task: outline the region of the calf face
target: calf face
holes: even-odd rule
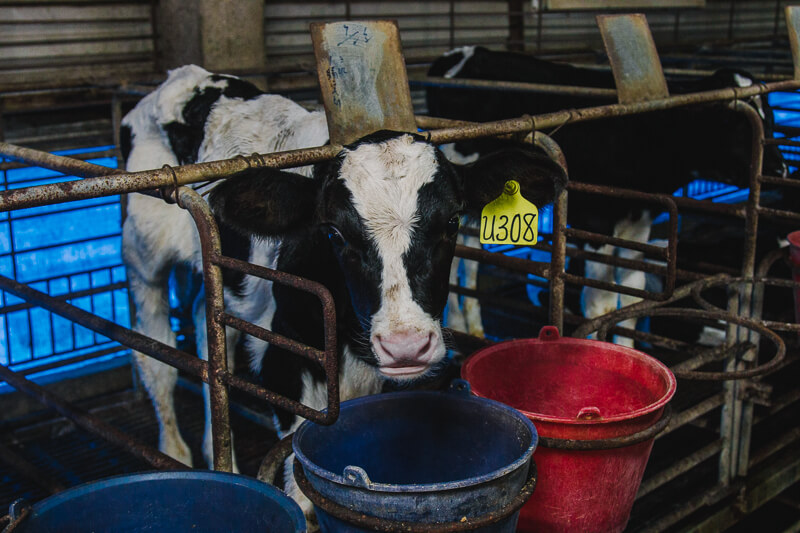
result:
[[[337,298],[347,298],[346,317],[339,316],[340,323],[353,324],[343,340],[356,356],[376,367],[385,378],[402,381],[420,377],[443,359],[446,351],[440,321],[447,297],[450,264],[453,257],[460,216],[465,213],[478,216],[483,206],[501,194],[506,179],[517,179],[526,198],[540,205],[549,202],[567,180],[563,170],[553,160],[532,151],[518,148],[490,154],[467,166],[452,165],[434,146],[415,135],[385,131],[373,134],[345,148],[334,160],[316,167],[313,179],[274,169],[251,169],[229,179],[214,189],[209,201],[221,220],[246,234],[283,239],[281,254],[323,242],[330,248],[318,252],[321,261],[334,256],[333,264],[318,265],[326,271],[322,277]],[[330,283],[330,270],[335,270],[342,283]]]

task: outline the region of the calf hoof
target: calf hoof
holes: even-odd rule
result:
[[[159,451],[173,458],[189,467],[193,467],[192,455],[188,446],[183,442],[162,442],[159,447]]]

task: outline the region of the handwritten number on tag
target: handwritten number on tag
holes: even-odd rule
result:
[[[529,243],[534,240],[536,232],[536,215],[532,213],[516,214],[510,218],[506,215],[494,215],[482,217],[482,240],[487,241],[509,241],[514,244],[524,243]]]

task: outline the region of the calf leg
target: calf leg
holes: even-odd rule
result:
[[[179,432],[176,418],[173,395],[178,373],[176,368],[134,351],[133,355],[143,383],[152,401],[159,423],[159,450],[188,466],[192,465],[191,452]],[[176,337],[170,326],[166,276],[161,275],[146,279],[135,268],[128,268],[129,285],[136,308],[136,331],[170,346],[176,347]]]
[[[357,359],[346,348],[340,367],[339,383],[340,401],[344,401],[355,398],[380,392],[383,382],[374,369],[365,363]],[[309,527],[309,532],[316,531],[318,526],[311,501],[302,493],[296,483],[293,473],[294,453],[287,458],[284,464],[285,493],[296,501],[303,511]],[[302,377],[302,391],[300,402],[315,409],[324,409],[327,404],[327,390],[324,383],[314,380],[310,372],[305,370]],[[304,420],[296,416],[294,421],[286,431],[278,431],[281,438],[295,431]],[[272,480],[261,480],[269,482]]]
[[[194,303],[194,318],[196,343],[199,355],[203,360],[208,361],[208,352],[205,305],[204,291],[200,291]],[[214,462],[211,407],[210,402],[210,389],[208,383],[203,383],[203,394],[205,410],[205,422],[203,444],[203,455],[209,467],[213,470]],[[227,363],[229,371],[233,370],[235,350],[239,335],[237,331],[226,327],[226,345]],[[232,453],[232,469],[233,473],[239,473],[235,453]],[[231,446],[233,449],[233,437],[231,433]]]
[[[464,297],[464,312],[468,334],[482,338],[486,335],[485,334],[482,322],[480,301],[476,298],[470,297]],[[479,268],[479,263],[472,260],[464,260],[464,287],[475,290],[477,287],[477,280]],[[472,236],[464,236],[464,245],[479,248],[480,244],[478,237]]]
[[[581,303],[585,317],[591,319],[601,316],[616,310],[618,305],[618,294],[610,291],[587,286],[582,289]],[[606,264],[587,260],[585,263],[585,274],[587,278],[612,283],[614,282],[614,267]],[[615,248],[611,245],[604,245],[595,250],[590,244],[586,243],[583,249],[605,255],[612,255]],[[596,338],[596,334],[592,334],[589,338]]]
[[[645,210],[639,219],[635,221],[630,217],[618,223],[615,228],[614,236],[646,244],[649,240],[652,225],[652,221],[649,211]],[[618,283],[625,286],[638,289],[644,289],[646,282],[645,272],[619,267],[616,270],[616,278]],[[644,254],[638,251],[622,248],[618,248],[618,256],[625,259],[640,260],[644,259]],[[636,296],[620,294],[620,307],[632,305],[643,299]],[[633,339],[617,336],[613,341],[618,344],[633,347],[634,343]],[[622,321],[619,326],[635,330],[637,320],[635,318]]]
[[[460,295],[454,292],[450,291],[448,295],[447,316],[447,326],[453,330],[464,333],[468,332],[466,318],[461,308]],[[459,268],[462,262],[460,258],[455,257],[451,265],[449,281],[450,285],[460,285],[459,280]]]

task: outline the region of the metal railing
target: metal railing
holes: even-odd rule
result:
[[[134,192],[153,194],[153,189],[161,189],[163,196],[191,212],[203,240],[204,271],[209,339],[209,359],[208,363],[5,278],[0,278],[0,287],[157,359],[199,377],[211,386],[215,469],[230,469],[230,451],[227,389],[235,386],[258,398],[320,422],[332,423],[338,413],[335,318],[329,292],[315,283],[220,255],[218,230],[206,203],[192,190],[183,185],[222,178],[253,167],[291,168],[333,158],[342,147],[330,146],[270,154],[256,154],[232,159],[140,172],[127,173],[0,142],[0,154],[34,164],[86,177],[80,181],[39,186],[0,192],[0,211]],[[656,299],[668,304],[691,293],[691,288],[675,288],[675,278],[680,277],[673,239],[665,249],[566,228],[567,190],[556,201],[550,263],[540,263],[458,246],[456,255],[551,279],[550,322],[562,328],[565,321],[563,299],[565,283],[588,285],[647,299],[620,312],[654,308]],[[417,123],[424,128],[447,126],[426,132],[429,141],[436,143],[497,135],[536,133],[530,139],[563,164],[563,157],[556,144],[539,130],[570,123],[672,108],[693,103],[730,101],[733,109],[746,115],[753,126],[753,163],[751,167],[750,199],[744,209],[725,209],[725,213],[745,218],[746,240],[741,273],[745,279],[755,276],[755,241],[759,215],[798,219],[797,213],[778,212],[759,206],[760,183],[785,183],[781,179],[760,176],[764,139],[758,114],[740,101],[749,96],[800,87],[800,82],[791,81],[691,94],[638,104],[618,104],[525,117],[482,124],[459,124],[420,116]],[[325,312],[326,348],[321,352],[244,322],[224,312],[220,268],[232,268],[314,293],[322,301]],[[328,413],[324,415],[230,374],[226,367],[224,326],[230,326],[310,358],[325,367],[328,383]],[[620,285],[608,285],[566,274],[567,236],[623,246],[658,256],[667,263],[663,266],[573,251],[569,253],[614,265],[653,271],[667,277],[667,289],[660,293],[632,291]],[[677,462],[672,468],[644,481],[642,497],[709,457],[720,455],[720,490],[714,492],[714,498],[723,498],[736,472],[731,466],[742,458],[744,429],[723,428],[722,439]],[[728,382],[724,391],[676,414],[665,431],[671,432],[720,407],[729,409],[729,417],[742,410],[746,401],[736,394],[737,382]],[[745,351],[741,344],[731,343],[727,352],[693,352],[696,363],[684,363],[687,372],[709,361],[720,359],[727,361],[727,372],[735,372]],[[708,208],[710,203],[689,202],[662,195],[646,195],[630,190],[630,198],[658,203],[670,211],[670,232],[674,234],[678,207]],[[0,369],[7,382],[57,407],[63,415],[82,417],[81,412],[44,394],[25,379],[6,369]],[[158,466],[172,464],[144,445],[119,439],[115,441]],[[574,335],[582,335],[620,320],[620,313],[582,323]],[[569,191],[619,195],[620,190],[572,183]],[[758,327],[750,318],[734,320],[729,311],[706,316],[738,325]],[[767,371],[781,366],[781,340],[777,339],[778,351]],[[755,315],[747,295],[741,308],[747,318]],[[85,419],[83,425],[108,437],[108,432]],[[751,372],[720,377],[753,377]]]

